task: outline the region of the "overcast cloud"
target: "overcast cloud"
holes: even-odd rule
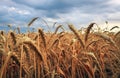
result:
[[[45,20],[49,23],[53,23],[52,24],[55,22],[62,23],[72,23],[76,25],[82,26],[87,25],[92,22],[97,22],[95,23],[101,24],[105,23],[105,20],[113,24],[111,25],[120,25],[120,5],[120,1],[118,0],[1,0],[0,5],[0,25],[4,25],[11,24],[20,25],[22,26],[28,23],[32,18],[37,17],[43,18]],[[36,24],[41,24],[40,21],[36,21]]]

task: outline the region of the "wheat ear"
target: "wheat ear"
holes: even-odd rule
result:
[[[90,31],[95,23],[91,23],[88,27],[85,34],[85,43],[88,39],[88,36],[90,32]]]
[[[74,25],[69,25],[70,30],[73,31],[74,35],[75,34],[79,41],[82,47],[84,48],[84,46],[83,42],[80,37],[79,34],[73,26]]]
[[[28,26],[31,26],[32,23],[40,17],[36,17],[32,19],[28,24]]]
[[[43,44],[46,49],[46,42],[44,33],[42,29],[38,29],[39,36],[41,36],[43,43]]]

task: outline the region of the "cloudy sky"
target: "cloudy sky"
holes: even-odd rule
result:
[[[27,24],[31,19],[35,17],[39,17],[39,21],[36,21],[36,25],[40,25],[44,23],[40,20],[42,19],[46,20],[48,23],[49,24],[53,24],[54,22],[61,23],[71,23],[76,25],[81,26],[89,25],[89,23],[94,22],[99,23],[97,24],[101,25],[105,24],[105,21],[107,21],[112,25],[120,25],[120,1],[118,0],[0,0],[0,25],[4,25],[11,24],[20,25],[22,26]]]

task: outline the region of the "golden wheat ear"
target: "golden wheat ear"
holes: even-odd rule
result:
[[[14,45],[15,45],[17,41],[16,42],[16,38],[14,32],[10,32],[10,35],[12,39]]]
[[[30,54],[27,46],[25,45],[23,45],[23,49],[24,51],[28,62],[30,63]]]
[[[95,24],[97,23],[91,23],[88,27],[85,33],[85,42],[87,42],[89,33],[90,33],[90,31],[94,25]]]
[[[39,36],[42,38],[43,44],[46,49],[46,42],[44,33],[42,29],[38,29]]]
[[[73,25],[68,25],[71,31],[73,31],[73,32],[76,36],[78,39],[80,43],[83,48],[85,47],[83,42],[80,37],[78,32],[76,30]]]

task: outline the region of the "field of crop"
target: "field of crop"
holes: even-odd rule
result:
[[[12,30],[8,32],[7,33],[1,30],[0,33],[0,78],[120,78],[120,31],[118,32],[110,32],[110,31],[120,27],[116,26],[115,26],[108,31],[103,31],[102,29],[98,28],[97,32],[91,29],[96,25],[95,23],[91,23],[88,27],[83,30],[78,30],[72,25],[68,25],[70,32],[65,31],[61,24],[56,28],[55,32],[44,32],[43,29],[38,29],[38,31],[37,32],[33,32],[21,33],[19,28],[17,28],[18,32]],[[33,19],[28,25],[29,26],[37,19]],[[62,28],[63,30],[62,32],[58,32],[59,28]]]

